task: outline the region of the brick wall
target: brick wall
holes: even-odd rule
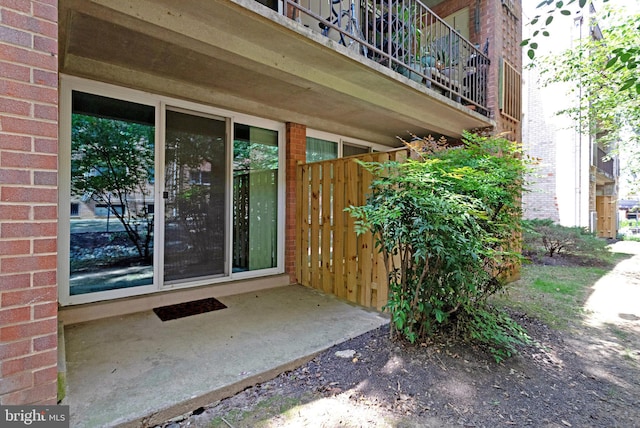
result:
[[[513,10],[509,9],[498,0],[483,0],[478,3],[476,0],[448,0],[431,9],[442,18],[469,6],[469,26],[470,42],[478,45],[483,48],[487,40],[489,41],[489,56],[491,63],[488,79],[488,106],[497,124],[496,133],[509,133],[505,136],[512,140],[522,141],[522,130],[520,121],[514,121],[500,114],[499,105],[499,70],[500,58],[504,58],[515,67],[517,71],[522,71],[522,51],[520,44],[522,37],[521,21],[522,17],[521,0],[513,0]],[[480,7],[476,15],[476,8]],[[478,17],[478,21],[476,26],[476,16]]]
[[[56,281],[57,213],[58,92],[57,55],[57,0],[16,0],[0,2],[0,138],[0,404],[55,404],[57,392],[57,285]]]
[[[292,283],[297,283],[296,268],[296,243],[297,229],[296,214],[297,206],[296,187],[297,183],[296,178],[296,171],[298,163],[306,161],[306,126],[293,123],[286,123],[286,207],[287,211],[286,216],[285,251],[285,270],[289,275]]]
[[[557,191],[557,152],[554,128],[546,122],[545,107],[543,101],[543,95],[538,85],[539,74],[534,69],[528,69],[523,76],[524,88],[527,92],[526,101],[526,114],[523,121],[523,150],[530,156],[537,159],[537,164],[533,166],[533,171],[527,177],[529,191],[523,195],[523,217],[527,219],[551,219],[556,222],[560,221]]]

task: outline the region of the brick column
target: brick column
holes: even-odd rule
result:
[[[0,403],[5,405],[20,404],[55,404],[57,400],[57,285],[56,279],[57,249],[57,219],[58,87],[58,48],[57,0],[24,0],[0,2],[0,139]]]
[[[296,246],[297,226],[296,217],[297,199],[296,190],[297,192],[296,169],[298,162],[306,162],[306,126],[294,123],[286,123],[286,222],[285,245],[285,271],[289,274],[291,283],[297,283],[296,264]]]

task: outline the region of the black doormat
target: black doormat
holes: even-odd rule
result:
[[[224,304],[214,298],[207,298],[205,299],[166,306],[155,308],[153,310],[162,321],[166,321],[180,318],[195,315],[226,308]]]

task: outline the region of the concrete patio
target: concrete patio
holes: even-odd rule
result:
[[[62,404],[70,405],[71,427],[131,426],[154,426],[172,418],[231,395],[249,386],[274,377],[305,362],[321,351],[387,323],[388,319],[385,315],[358,307],[301,286],[286,286],[218,299],[228,308],[199,315],[163,322],[151,311],[65,326],[64,331],[68,392]]]

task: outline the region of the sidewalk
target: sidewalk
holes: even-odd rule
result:
[[[70,405],[71,427],[129,426],[145,427],[154,425],[234,394],[247,387],[299,366],[321,351],[387,323],[388,319],[382,314],[360,308],[301,286],[287,286],[278,288],[218,299],[228,308],[199,315],[163,322],[151,311],[67,326],[65,332],[68,394],[63,403]]]

